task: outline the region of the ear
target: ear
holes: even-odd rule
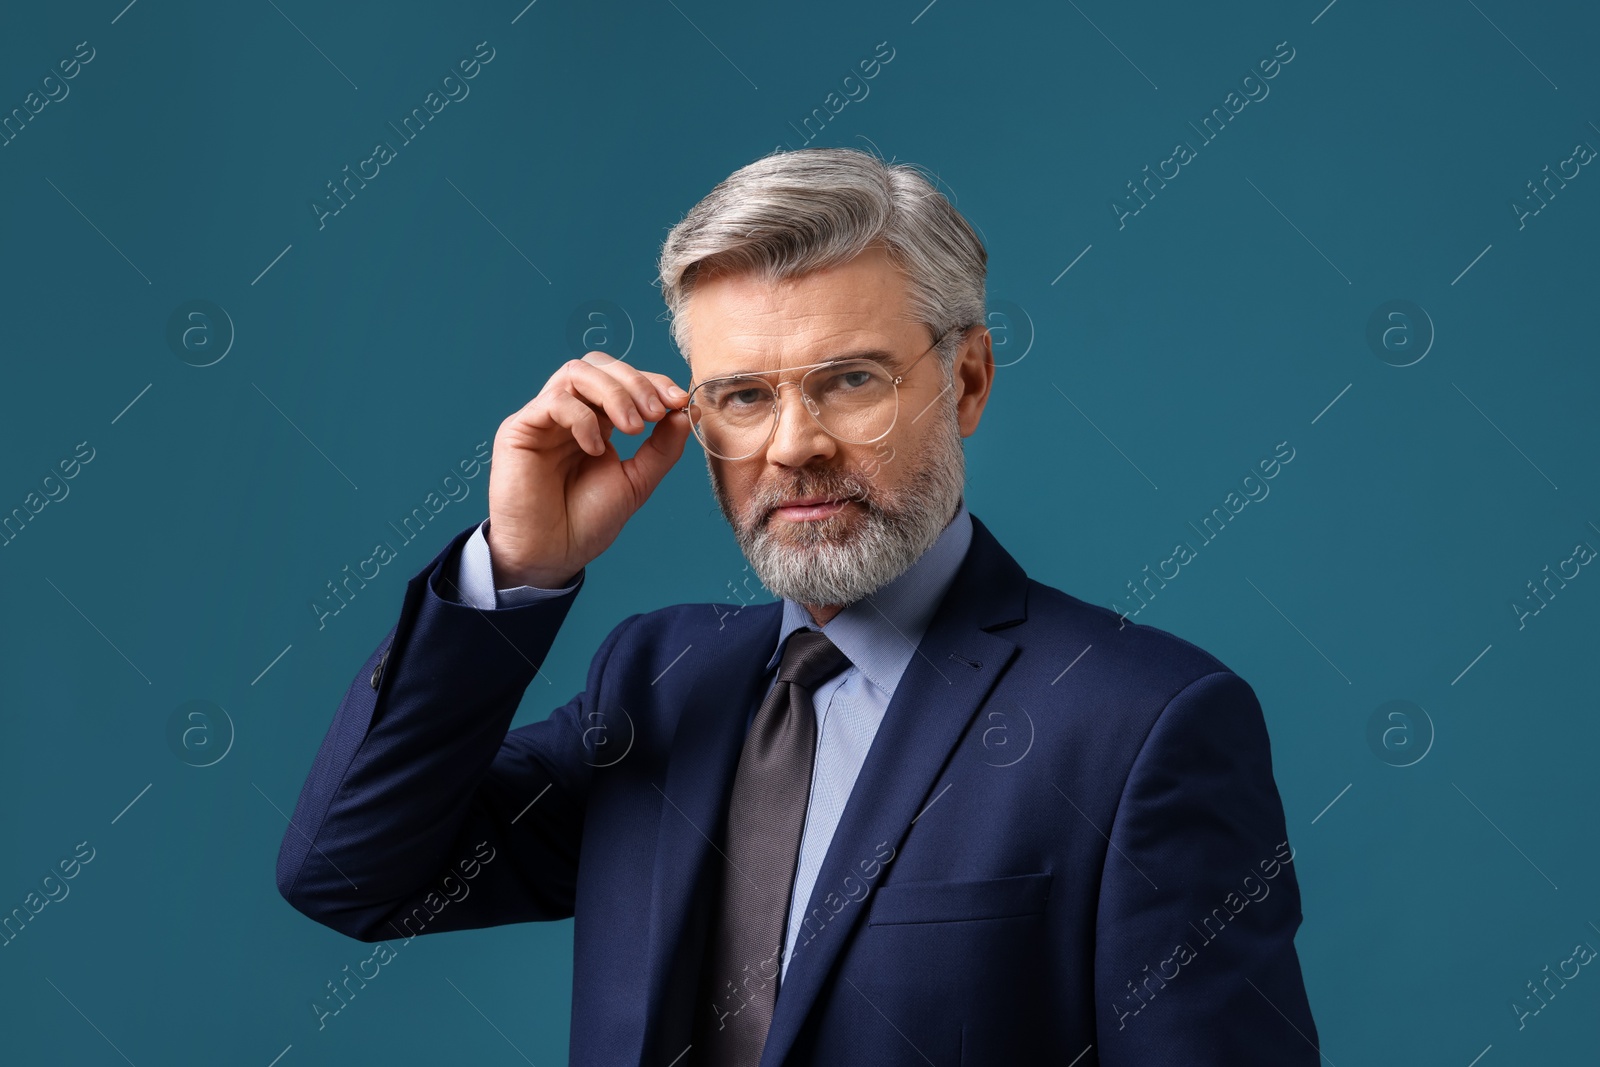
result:
[[[976,431],[993,383],[995,368],[992,352],[992,339],[987,326],[979,324],[969,329],[958,352],[952,369],[953,381],[956,390],[958,419],[961,436],[967,437]]]

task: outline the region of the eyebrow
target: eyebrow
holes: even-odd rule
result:
[[[867,348],[841,353],[813,363],[801,364],[800,366],[813,366],[854,359],[865,359],[877,362],[891,369],[895,367],[897,358],[895,354],[879,348]],[[754,376],[781,372],[790,368],[776,368],[758,371],[744,370],[721,374],[705,379],[707,381],[723,378]]]

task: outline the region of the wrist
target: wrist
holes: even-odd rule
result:
[[[520,573],[502,572],[495,567],[494,585],[497,591],[525,587],[546,590],[556,590],[566,588],[577,578],[577,572],[562,577],[559,572],[535,571]]]
[[[505,561],[508,554],[503,544],[498,549],[492,537],[491,524],[486,519],[483,528],[485,542],[488,547],[493,583],[496,590],[524,587],[539,589],[560,589],[572,584],[579,571],[567,571],[563,568],[515,566]]]

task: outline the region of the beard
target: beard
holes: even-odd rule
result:
[[[877,489],[864,472],[843,468],[805,468],[793,471],[790,480],[757,485],[739,515],[707,458],[712,489],[742,551],[761,583],[775,595],[813,606],[848,605],[869,596],[906,571],[933,544],[958,509],[964,486],[964,459],[954,394],[948,390],[939,402],[936,425],[918,453],[891,453],[877,465],[910,464],[902,483],[895,489]],[[850,501],[836,513],[823,520],[792,523],[771,518],[771,510],[787,499],[813,496]]]

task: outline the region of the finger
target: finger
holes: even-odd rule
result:
[[[668,375],[655,372],[640,372],[652,382],[668,408],[678,408],[687,405],[688,393],[686,389],[680,386]]]
[[[573,394],[566,392],[559,392],[548,398],[545,410],[552,422],[570,430],[574,439],[586,453],[596,456],[603,455],[607,447],[606,434],[607,427],[603,426],[595,409]]]
[[[581,360],[572,360],[564,368],[566,376],[566,388],[581,399],[602,408],[617,427],[630,434],[636,434],[643,431],[646,418],[634,396],[620,379],[591,363]]]
[[[633,397],[638,408],[652,421],[665,415],[666,411],[681,405],[681,399],[673,391],[688,396],[680,390],[665,375],[642,371],[601,351],[593,351],[584,355],[583,362],[595,365],[621,382]]]
[[[649,435],[630,458],[621,464],[637,495],[637,500],[641,503],[651,494],[670,468],[681,458],[690,429],[690,419],[686,413],[677,412],[668,415],[656,424]]]
[[[565,394],[572,395],[571,387],[563,381],[564,368],[547,380],[541,390],[503,420],[501,424],[501,430],[522,430],[535,429],[549,425],[547,415],[555,397]],[[582,397],[576,397],[580,403],[589,406]]]

